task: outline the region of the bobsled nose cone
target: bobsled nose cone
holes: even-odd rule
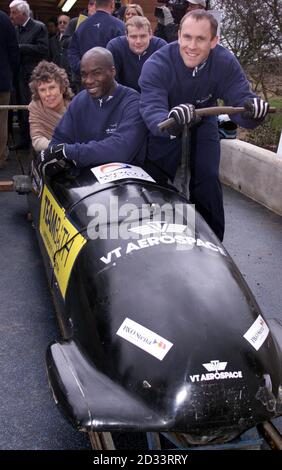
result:
[[[55,397],[63,411],[73,422],[78,429],[85,431],[98,431],[133,430],[138,431],[163,429],[167,427],[163,420],[139,399],[97,369],[81,352],[74,341],[62,343],[52,343],[47,350],[47,365],[48,377]]]

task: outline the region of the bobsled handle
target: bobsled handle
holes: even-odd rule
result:
[[[215,107],[196,109],[195,111],[197,116],[206,116],[215,115],[226,114],[230,115],[240,113],[242,113],[247,110],[243,107],[222,106],[220,107]],[[158,129],[162,131],[172,126],[175,122],[174,118],[169,118],[164,121],[158,124]],[[268,113],[275,113],[277,109],[272,107],[268,109]]]

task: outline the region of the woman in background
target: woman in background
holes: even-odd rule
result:
[[[143,10],[141,6],[137,4],[128,4],[125,10],[124,15],[124,22],[126,23],[127,20],[134,16],[144,16]]]
[[[54,129],[64,113],[70,102],[73,96],[67,75],[64,69],[51,62],[41,61],[34,69],[32,73],[31,80],[29,84],[32,95],[32,100],[28,106],[29,112],[30,134],[34,150],[38,152],[47,148],[50,142]]]

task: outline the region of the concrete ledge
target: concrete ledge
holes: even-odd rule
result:
[[[242,193],[276,213],[282,216],[282,159],[272,152],[242,141],[235,139],[233,140],[221,140],[221,151],[220,178],[223,183]]]

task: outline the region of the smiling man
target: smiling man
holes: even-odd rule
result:
[[[184,124],[195,124],[195,108],[203,108],[215,106],[218,99],[222,99],[227,106],[245,106],[246,112],[242,115],[233,115],[232,120],[242,127],[254,128],[261,123],[268,110],[268,104],[251,92],[249,83],[236,57],[217,43],[217,21],[212,15],[204,10],[194,10],[183,17],[180,25],[178,42],[174,42],[165,46],[148,59],[143,67],[139,81],[141,92],[140,109],[147,126],[151,133],[148,145],[148,153],[145,167],[156,178],[160,180],[169,179],[173,181],[181,155],[181,143],[179,139],[171,138],[181,134]],[[210,115],[191,128],[191,147],[190,156],[191,164],[190,199],[221,241],[224,234],[224,216],[222,190],[219,178],[220,144],[216,117]],[[174,128],[162,134],[158,129],[157,124],[172,116],[175,120]]]
[[[125,162],[140,165],[144,160],[146,129],[139,112],[139,103],[140,95],[136,91],[118,84],[115,80],[115,69],[112,54],[106,49],[96,46],[85,53],[81,61],[81,79],[85,90],[81,91],[73,100],[54,132],[50,147],[39,155],[39,162],[44,164],[55,159],[64,159],[73,161],[80,167],[93,166],[113,162]]]
[[[140,91],[138,80],[143,66],[146,60],[157,50],[167,44],[163,39],[152,36],[152,31],[150,23],[146,17],[138,16],[134,16],[126,22],[126,36],[120,36],[111,40],[106,47],[113,54],[116,71],[117,73],[116,78],[118,82],[126,86],[133,88],[138,91]]]

